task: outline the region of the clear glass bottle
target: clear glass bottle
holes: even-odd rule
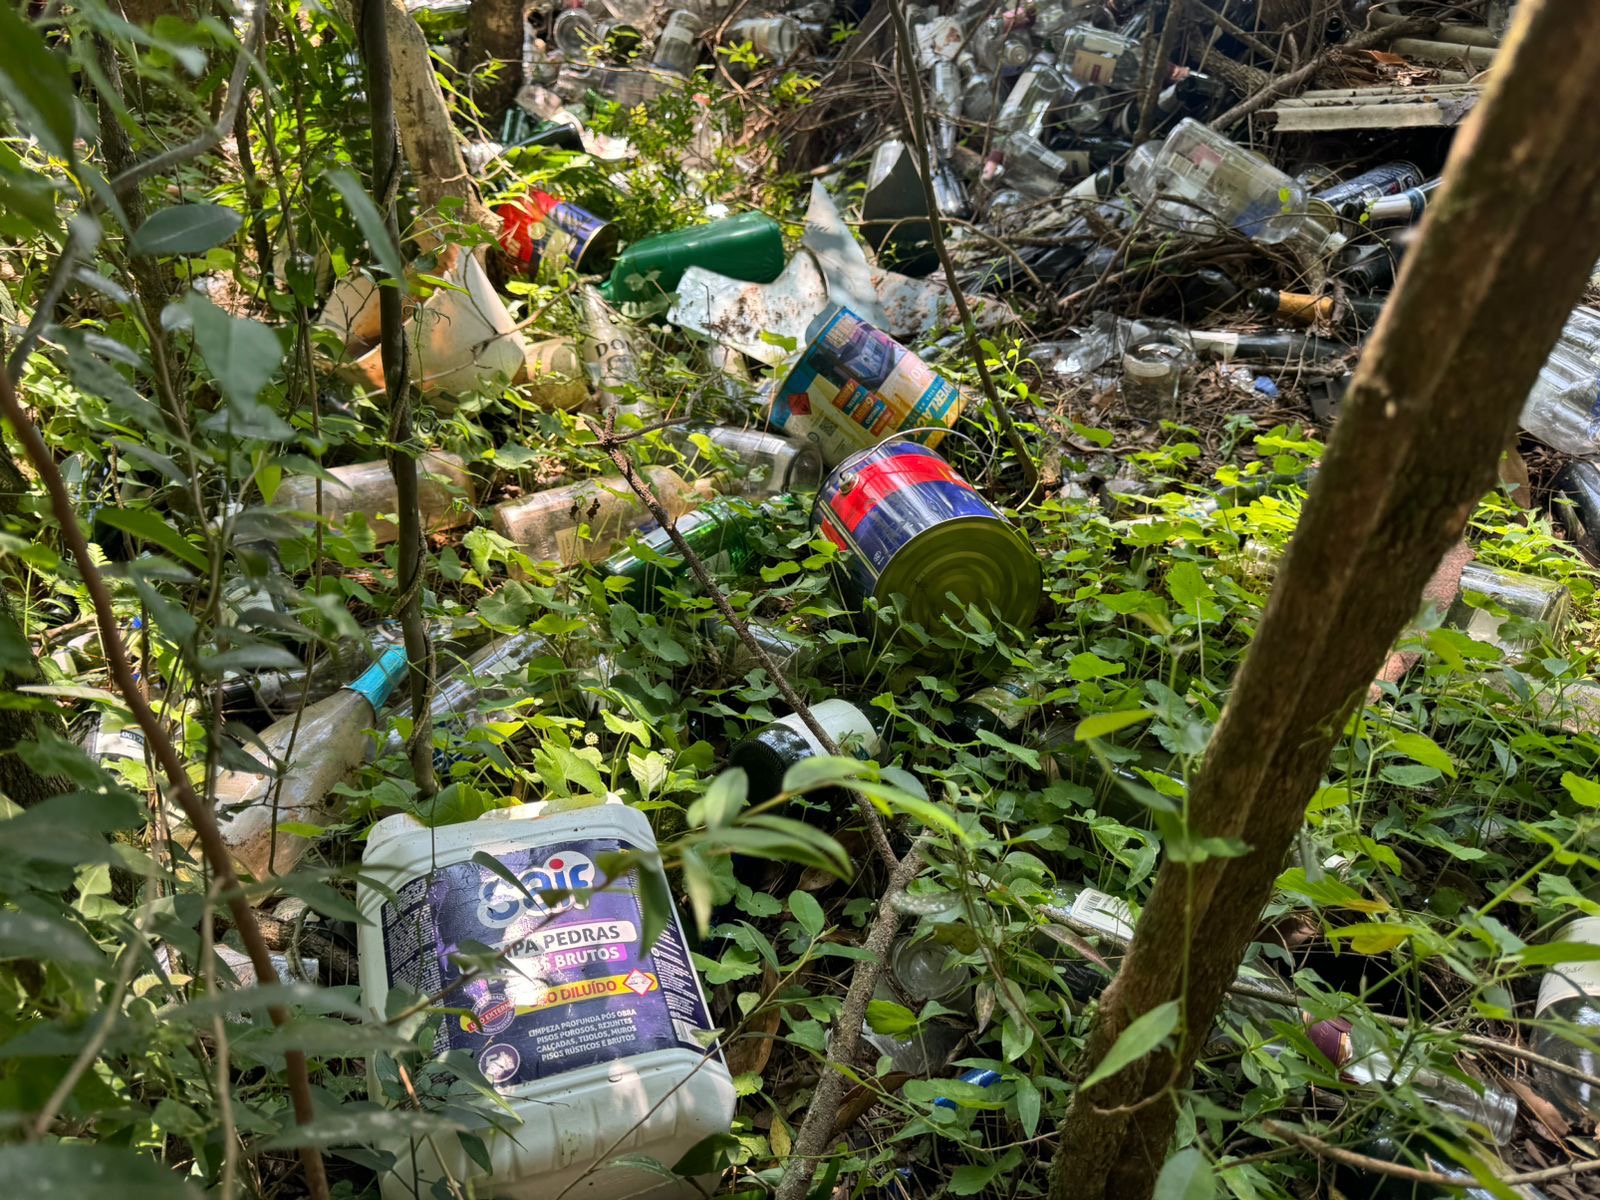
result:
[[[1533,1047],[1539,1054],[1594,1075],[1600,1073],[1600,961],[1574,961],[1551,966],[1541,982],[1534,1013],[1539,1024],[1535,1027]],[[1581,1124],[1591,1127],[1600,1119],[1600,1090],[1582,1080],[1535,1065],[1531,1070],[1542,1096],[1552,1101]],[[1565,924],[1551,941],[1600,947],[1600,918],[1582,917]]]
[[[1173,331],[1137,340],[1126,349],[1123,356],[1122,396],[1124,407],[1130,414],[1148,422],[1177,419],[1178,400],[1185,371],[1193,364],[1195,356],[1186,334]]]
[[[1033,43],[1027,32],[1002,14],[997,14],[982,23],[974,32],[969,43],[976,61],[989,71],[1017,71],[1026,66],[1034,51]]]
[[[1127,190],[1168,227],[1203,234],[1215,234],[1221,226],[1234,228],[1257,241],[1268,244],[1290,243],[1317,253],[1333,244],[1335,219],[1331,209],[1310,199],[1301,185],[1266,160],[1191,118],[1184,118],[1159,146],[1150,141],[1140,146],[1127,164]]]
[[[801,33],[798,23],[787,15],[744,17],[729,27],[724,38],[724,44],[734,45],[749,42],[755,53],[770,61],[775,66],[783,66],[793,58],[801,45]]]
[[[338,525],[357,512],[366,517],[378,546],[394,542],[399,536],[398,526],[385,517],[397,513],[398,498],[388,462],[378,461],[333,468],[332,479],[322,481],[321,513],[331,524]],[[418,460],[420,510],[424,532],[439,532],[471,524],[476,519],[472,506],[477,486],[460,457],[431,450]],[[274,498],[274,507],[294,513],[317,512],[316,477],[291,475],[283,480]]]
[[[517,544],[532,560],[570,565],[579,561],[597,562],[606,557],[625,536],[654,522],[652,516],[623,477],[612,475],[541,491],[496,505],[492,521],[497,532]],[[650,466],[641,472],[668,512],[677,518],[702,502],[705,489],[697,489],[668,467]]]
[[[1079,136],[1092,134],[1106,126],[1113,114],[1117,104],[1109,85],[1080,81],[1070,75],[1063,75],[1064,86],[1057,111],[1061,125]]]
[[[819,449],[813,443],[793,441],[761,430],[724,426],[691,426],[671,429],[664,438],[684,455],[690,466],[701,472],[710,471],[717,491],[724,495],[735,495],[756,502],[792,492],[814,493],[820,486],[825,470]],[[695,439],[708,439],[721,453],[711,462],[700,448]],[[733,461],[726,464],[719,460],[725,457]]]
[[[929,101],[937,122],[936,130],[940,158],[948,160],[954,152],[963,110],[963,94],[961,70],[957,62],[941,57],[934,62],[930,74]]]
[[[1060,68],[1079,83],[1105,85],[1123,89],[1137,86],[1140,74],[1140,44],[1137,39],[1088,25],[1078,24],[1064,31],[1060,38]]]
[[[259,735],[261,746],[250,748],[254,755],[264,749],[268,757],[264,771],[224,770],[215,778],[214,797],[219,830],[231,856],[257,880],[290,873],[311,845],[311,837],[279,828],[283,824],[318,826],[326,822],[336,802],[332,790],[366,759],[371,742],[369,732],[392,691],[406,677],[407,663],[404,647],[388,647],[368,671],[346,688],[295,715],[274,723]]]
[[[779,627],[762,622],[746,620],[745,624],[751,635],[785,675],[806,669],[819,653],[819,649],[790,635]],[[706,639],[715,646],[723,671],[729,676],[742,678],[755,669],[765,669],[733,627],[719,618],[707,620],[705,627]]]
[[[1503,628],[1509,618],[1519,618],[1541,625],[1556,646],[1561,643],[1570,607],[1570,594],[1564,584],[1474,561],[1462,570],[1460,585],[1462,594],[1451,607],[1445,623],[1463,631],[1476,640],[1499,646],[1512,662],[1519,661],[1537,647],[1537,641],[1513,636]],[[1468,592],[1481,594],[1496,608],[1504,610],[1510,615],[1502,618],[1489,608],[1470,606],[1465,598]]]
[[[961,110],[965,117],[974,122],[985,123],[993,117],[996,109],[996,82],[992,70],[982,67],[971,52],[963,51],[957,58],[956,62],[962,73]]]
[[[1035,56],[1011,90],[995,119],[996,129],[1003,133],[1024,132],[1037,136],[1050,109],[1064,93],[1067,86],[1065,78],[1054,66],[1052,54],[1042,53]]]
[[[783,778],[788,769],[804,759],[825,753],[821,744],[797,714],[791,714],[753,732],[733,747],[729,756],[729,766],[745,769],[748,781],[748,800],[753,804],[770,800],[782,791]],[[861,709],[845,700],[831,699],[811,706],[811,711],[820,726],[828,732],[843,754],[868,759],[874,758],[881,750],[881,742],[875,726]]]
[[[695,12],[685,9],[676,9],[669,14],[656,42],[652,63],[654,69],[686,77],[692,72],[698,58],[699,48],[699,35],[703,27],[702,19]]]
[[[644,376],[629,333],[618,322],[598,289],[586,283],[577,290],[581,322],[579,342],[585,368],[597,392],[602,412],[630,413],[644,419],[654,409],[647,402],[626,399],[626,389],[640,387]]]
[[[941,939],[900,936],[891,948],[887,968],[876,989],[874,998],[897,1004],[917,1014],[931,1001],[956,1012],[970,1012],[973,1002],[973,973],[967,966],[951,963],[952,947]],[[877,1032],[868,1025],[861,1035],[879,1054],[889,1056],[893,1069],[923,1076],[941,1069],[966,1035],[968,1023],[940,1016],[926,1021],[906,1036]]]

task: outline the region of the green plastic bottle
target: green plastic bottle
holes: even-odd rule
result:
[[[726,500],[714,500],[677,520],[677,528],[694,552],[714,574],[743,571],[756,553],[750,535],[760,518],[760,508]],[[651,611],[659,605],[659,587],[668,586],[683,587],[693,575],[665,528],[658,527],[638,540],[643,547],[670,560],[667,564],[652,563],[629,549],[617,552],[599,566],[603,574],[626,577],[631,585],[621,596],[637,608]]]
[[[646,238],[627,247],[618,257],[608,282],[601,289],[605,298],[612,303],[649,301],[675,291],[686,269],[696,265],[741,281],[764,283],[776,280],[786,263],[779,225],[763,213],[750,212]]]

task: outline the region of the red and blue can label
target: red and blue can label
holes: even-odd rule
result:
[[[829,476],[819,493],[812,515],[812,526],[845,553],[848,573],[862,600],[875,595],[878,580],[893,558],[918,536],[952,519],[976,517],[1000,521],[998,512],[936,452],[911,442],[893,442],[851,457]]]
[[[576,268],[597,238],[610,224],[579,206],[542,191],[536,191],[498,206],[494,211],[501,219],[500,244],[509,255],[535,272],[548,260],[565,259],[568,265]]]

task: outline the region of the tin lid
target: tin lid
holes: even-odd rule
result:
[[[978,516],[941,521],[907,542],[885,566],[875,592],[882,599],[897,593],[905,597],[905,617],[931,631],[941,629],[946,618],[959,622],[968,604],[994,613],[1007,623],[1024,629],[1032,623],[1042,599],[1043,571],[1039,558],[1017,530],[1002,521]]]

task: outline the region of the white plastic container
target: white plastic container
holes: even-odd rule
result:
[[[710,1015],[676,913],[649,955],[638,955],[642,911],[633,876],[602,889],[595,860],[615,851],[656,849],[646,817],[618,803],[542,815],[543,804],[496,810],[466,824],[429,830],[404,814],[384,819],[372,830],[363,859],[363,874],[394,890],[396,903],[361,881],[356,901],[368,923],[360,929],[360,974],[364,1003],[382,1015],[390,987],[403,982],[426,996],[439,993],[462,972],[449,961],[456,945],[471,940],[506,952],[509,968],[493,977],[473,979],[443,999],[444,1006],[472,1011],[442,1016],[436,1048],[470,1052],[522,1123],[508,1131],[475,1129],[488,1146],[493,1170],[485,1175],[450,1134],[432,1139],[456,1180],[495,1200],[652,1200],[700,1194],[645,1166],[610,1166],[617,1158],[645,1156],[669,1167],[701,1139],[730,1130],[735,1096],[720,1049],[709,1048]],[[432,1145],[392,1147],[400,1161],[381,1187],[386,1200],[414,1197],[413,1175],[423,1195],[442,1172]],[[487,852],[522,881],[531,897],[471,859]],[[593,893],[545,902],[550,891],[585,888]]]

